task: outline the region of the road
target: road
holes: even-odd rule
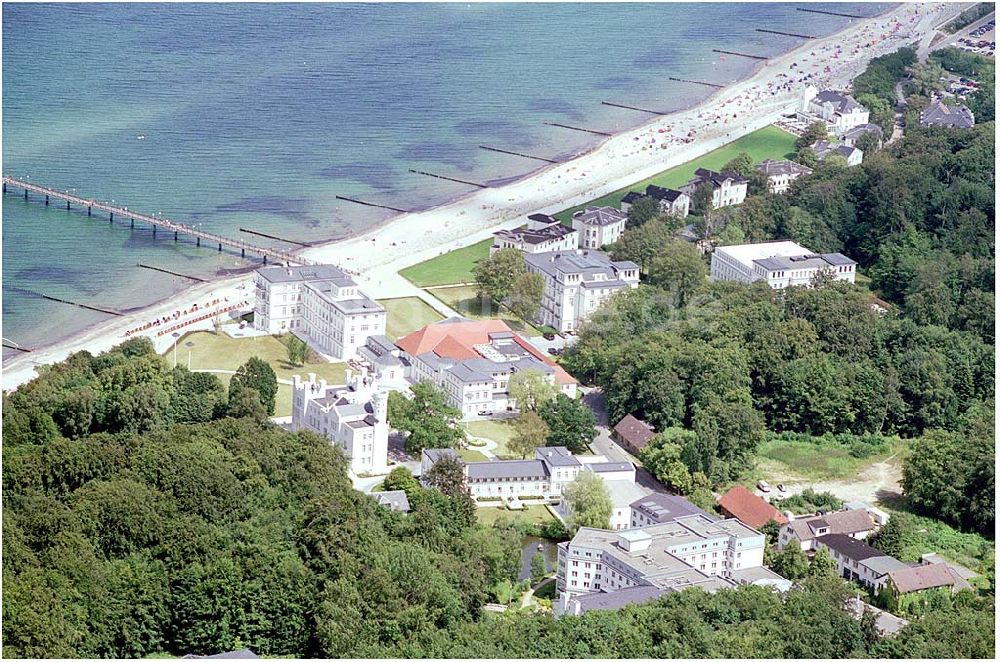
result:
[[[922,19],[916,30],[920,32],[926,31],[918,46],[917,52],[918,62],[925,62],[930,52],[950,45],[982,24],[993,18],[994,12],[964,28],[953,35],[949,35],[936,44],[932,44],[940,34],[939,30],[967,8],[963,5],[957,3],[941,14],[941,18],[934,27],[934,29],[930,29],[937,15],[929,14]]]

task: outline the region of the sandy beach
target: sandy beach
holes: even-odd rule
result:
[[[478,190],[451,203],[422,212],[402,215],[358,237],[305,249],[300,255],[315,261],[335,264],[353,273],[366,293],[376,298],[423,295],[397,273],[400,269],[483,239],[501,227],[517,227],[530,212],[554,213],[606,194],[693,159],[771,123],[796,107],[803,87],[809,83],[821,89],[843,89],[866,67],[869,60],[914,42],[966,8],[961,4],[928,3],[904,5],[875,18],[854,20],[845,30],[825,38],[811,40],[785,55],[766,62],[751,77],[723,89],[696,107],[654,120],[642,126],[610,138],[587,153],[505,186]],[[3,388],[7,391],[35,377],[35,366],[61,361],[71,353],[85,349],[97,354],[137,334],[151,337],[162,352],[173,344],[173,334],[211,327],[211,319],[199,319],[207,313],[252,301],[251,277],[242,276],[199,285],[143,310],[96,326],[66,341],[9,359],[3,366]]]

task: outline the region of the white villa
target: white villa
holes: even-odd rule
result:
[[[627,214],[609,207],[596,207],[592,206],[574,213],[572,219],[573,228],[579,233],[579,248],[586,249],[599,249],[604,246],[615,243],[625,230]]]
[[[860,104],[849,94],[831,90],[827,90],[820,92],[813,86],[807,84],[803,93],[804,111],[817,116],[826,121],[834,133],[839,136],[858,125],[869,123],[870,111]]]
[[[698,168],[695,172],[695,176],[679,190],[692,199],[695,192],[701,184],[710,184],[713,191],[712,206],[714,210],[726,206],[741,204],[745,200],[747,193],[748,180],[734,173],[726,172],[721,173],[702,168]]]
[[[642,197],[650,197],[658,202],[660,213],[669,214],[678,218],[684,218],[689,214],[690,198],[687,193],[677,190],[648,184],[644,194],[634,191],[628,192],[622,199],[620,205],[621,210],[627,213],[636,200]]]
[[[572,540],[558,544],[556,613],[577,615],[593,609],[616,609],[626,605],[646,602],[671,592],[694,587],[709,591],[732,588],[742,584],[768,585],[784,591],[790,587],[790,582],[762,566],[766,536],[734,519],[717,520],[693,513],[664,523],[616,532],[582,527]]]
[[[381,340],[372,340],[360,354],[363,362],[367,361],[378,374],[401,367],[408,383],[429,380],[448,395],[452,404],[460,410],[464,419],[516,409],[516,402],[509,398],[507,387],[511,375],[522,370],[533,370],[541,373],[564,394],[571,398],[576,396],[577,381],[560,366],[510,329],[502,320],[473,321],[460,318],[451,318],[427,326],[395,342],[398,353],[389,350]]]
[[[255,278],[254,328],[272,334],[295,333],[321,354],[334,361],[343,361],[353,356],[370,335],[385,334],[386,312],[382,306],[358,290],[356,282],[342,270],[331,265],[293,267],[267,267],[257,270]]]
[[[317,383],[315,373],[308,373],[309,380],[304,382],[299,375],[293,375],[292,414],[292,431],[309,430],[325,437],[343,450],[350,462],[350,469],[355,475],[388,473],[388,438],[389,428],[387,417],[387,392],[381,388],[376,378],[363,369],[358,375],[348,368],[345,386],[330,386],[321,378]]]
[[[771,288],[778,289],[794,286],[810,285],[819,273],[830,274],[835,279],[854,283],[856,262],[839,253],[816,254],[795,242],[781,241],[718,247],[712,252],[710,277],[712,281],[733,280],[749,283],[763,279]]]
[[[525,255],[526,268],[531,272],[540,273],[546,281],[537,320],[562,332],[575,330],[608,298],[618,292],[639,287],[639,265],[629,261],[614,262],[604,253],[591,250],[578,250]]]
[[[578,247],[579,240],[577,228],[564,225],[558,220],[553,217],[543,214],[533,214],[528,216],[528,221],[526,225],[512,230],[501,230],[494,233],[494,242],[490,249],[491,255],[504,248],[515,248],[525,253],[540,253],[563,250],[572,250]]]
[[[787,191],[791,183],[798,178],[813,173],[812,169],[805,166],[789,160],[776,160],[766,159],[754,168],[766,176],[769,192],[777,194],[781,194]]]

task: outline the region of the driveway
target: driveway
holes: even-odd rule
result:
[[[796,494],[810,487],[817,492],[829,492],[845,501],[861,501],[873,504],[883,501],[898,498],[902,495],[902,488],[900,484],[902,473],[901,461],[894,455],[874,463],[863,470],[855,479],[838,481],[822,481],[814,482],[785,480],[784,485],[788,495]]]

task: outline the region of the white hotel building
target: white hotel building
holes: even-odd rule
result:
[[[274,335],[294,332],[317,351],[332,360],[343,361],[352,358],[370,335],[385,334],[386,312],[382,306],[359,291],[356,282],[340,269],[331,265],[293,267],[267,267],[257,270],[255,278],[256,301],[254,311],[254,328]]]
[[[292,430],[309,430],[325,437],[343,450],[350,462],[350,469],[355,475],[368,474],[383,474],[388,472],[388,450],[387,391],[381,388],[379,382],[364,369],[358,375],[347,369],[346,385],[336,386],[328,385],[323,378],[317,382],[315,373],[308,373],[309,380],[304,382],[299,375],[293,375]]]
[[[712,281],[735,280],[749,284],[762,279],[772,288],[779,289],[795,286],[810,285],[818,274],[825,273],[837,280],[843,280],[851,283],[855,281],[856,262],[839,253],[816,254],[794,242],[783,241],[718,247],[712,253],[710,277]]]

